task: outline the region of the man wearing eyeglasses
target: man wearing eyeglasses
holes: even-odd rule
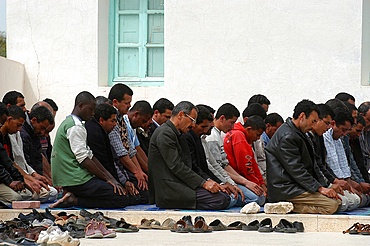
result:
[[[227,208],[230,202],[230,197],[225,193],[225,189],[211,179],[206,180],[192,170],[192,164],[191,155],[186,140],[180,136],[187,133],[195,125],[198,112],[196,107],[191,103],[186,101],[182,101],[174,107],[170,119],[155,130],[150,140],[148,156],[149,162],[149,185],[150,203],[156,203],[157,207],[164,208],[201,209],[210,210],[219,210]]]
[[[320,170],[323,176],[317,179],[323,186],[333,188],[341,198],[341,205],[337,212],[350,211],[359,207],[360,200],[359,196],[355,194],[348,191],[350,188],[348,183],[344,180],[338,179],[330,167],[326,164],[326,149],[324,143],[323,134],[331,128],[331,123],[334,117],[334,113],[332,109],[328,106],[324,104],[318,104],[319,112],[319,119],[317,123],[313,126],[311,131],[306,134],[312,145],[314,152],[315,159],[317,166]]]

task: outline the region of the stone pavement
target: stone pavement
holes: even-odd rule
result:
[[[215,232],[203,234],[189,233],[174,233],[169,231],[151,230],[141,230],[136,233],[119,233],[116,238],[110,239],[81,239],[81,245],[98,246],[128,245],[132,246],[139,245],[146,245],[150,246],[161,245],[189,246],[194,245],[210,245],[215,246],[248,245],[268,246],[266,245],[288,246],[308,246],[322,245],[329,246],[333,245],[338,246],[343,245],[350,246],[354,245],[359,246],[366,246],[370,245],[370,236],[343,234],[339,232],[309,232],[290,234],[271,232],[273,233],[266,233],[239,231],[229,231]]]

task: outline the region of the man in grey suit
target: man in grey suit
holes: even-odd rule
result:
[[[174,107],[170,120],[160,126],[153,134],[150,141],[148,154],[149,180],[149,185],[150,203],[156,203],[157,207],[166,208],[200,209],[213,210],[217,210],[226,209],[230,202],[230,197],[225,192],[224,188],[214,181],[210,179],[206,180],[192,170],[192,164],[190,152],[187,145],[187,142],[180,138],[181,134],[185,134],[193,127],[196,122],[197,114],[197,108],[191,103],[186,101],[182,101]]]

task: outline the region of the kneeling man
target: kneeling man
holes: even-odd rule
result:
[[[184,138],[180,138],[181,134],[185,134],[195,125],[197,116],[197,109],[191,102],[183,101],[176,105],[172,112],[171,118],[154,132],[151,138],[149,146],[148,157],[149,161],[148,165],[149,171],[149,185],[150,203],[156,203],[157,207],[166,208],[201,209],[214,210],[218,210],[227,208],[230,202],[230,196],[223,192],[226,191],[217,183],[210,179],[206,180],[193,171],[191,157],[187,142]]]
[[[293,211],[299,213],[307,213],[332,214],[336,212],[341,202],[337,194],[333,189],[323,187],[317,179],[321,174],[315,162],[313,150],[305,134],[312,129],[312,127],[318,120],[318,106],[309,100],[303,100],[297,104],[294,110],[293,119],[289,118],[286,121],[277,131],[266,148],[268,197],[270,202],[288,201],[293,203],[294,207]]]

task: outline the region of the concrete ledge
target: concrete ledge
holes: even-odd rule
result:
[[[341,232],[345,230],[355,223],[358,222],[366,224],[370,223],[370,218],[366,216],[330,215],[292,214],[287,214],[283,215],[279,214],[267,214],[263,213],[253,214],[246,214],[223,212],[204,212],[182,211],[127,211],[105,210],[99,210],[105,214],[106,216],[118,219],[123,218],[128,222],[134,224],[140,224],[141,219],[145,218],[158,220],[162,223],[167,218],[172,218],[176,220],[180,219],[185,215],[191,215],[193,219],[197,216],[203,216],[208,223],[212,222],[215,219],[220,219],[223,223],[227,225],[235,221],[239,220],[246,223],[256,219],[260,221],[267,217],[271,218],[274,226],[278,223],[280,219],[284,218],[292,222],[295,221],[299,221],[303,222],[306,232]],[[27,214],[32,211],[28,209],[0,209],[0,220],[9,220],[16,217],[21,213]],[[79,214],[79,210],[65,210],[69,214]],[[56,214],[63,210],[52,210],[52,214]],[[88,209],[93,213],[98,210]],[[39,209],[38,211],[42,212],[45,210]]]

